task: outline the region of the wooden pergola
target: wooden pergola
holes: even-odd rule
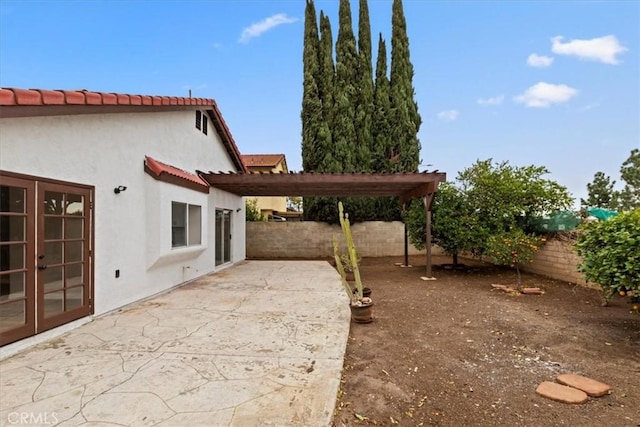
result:
[[[431,250],[431,212],[433,197],[440,183],[446,181],[446,174],[442,172],[388,173],[276,173],[261,173],[207,172],[197,171],[200,177],[217,189],[241,196],[328,196],[337,197],[364,196],[381,197],[385,196],[398,197],[401,203],[405,204],[416,198],[422,198],[426,215],[426,277],[432,277]],[[405,261],[407,255],[405,246]]]

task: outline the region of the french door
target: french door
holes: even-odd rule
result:
[[[231,262],[231,210],[216,209],[215,222],[215,265],[217,266]]]
[[[92,214],[91,210],[93,191],[90,187],[2,175],[0,179],[0,346],[44,331],[90,314],[92,310]]]

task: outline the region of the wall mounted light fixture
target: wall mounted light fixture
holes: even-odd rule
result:
[[[117,194],[118,194],[126,190],[128,188],[125,186],[120,185],[115,188],[114,189],[114,193]]]
[[[237,207],[236,212],[240,212],[242,209],[243,208],[238,208]]]

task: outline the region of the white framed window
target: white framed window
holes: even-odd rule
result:
[[[178,202],[173,201],[172,206],[172,248],[201,245],[202,241],[201,232],[202,227],[201,220],[201,206]]]

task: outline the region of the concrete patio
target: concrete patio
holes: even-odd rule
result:
[[[336,272],[328,263],[317,261],[249,261],[198,280],[180,288],[99,318],[57,338],[32,347],[0,362],[0,425],[29,424],[70,426],[87,425],[154,426],[326,426],[330,424],[339,385],[349,328],[350,315],[347,300]]]

